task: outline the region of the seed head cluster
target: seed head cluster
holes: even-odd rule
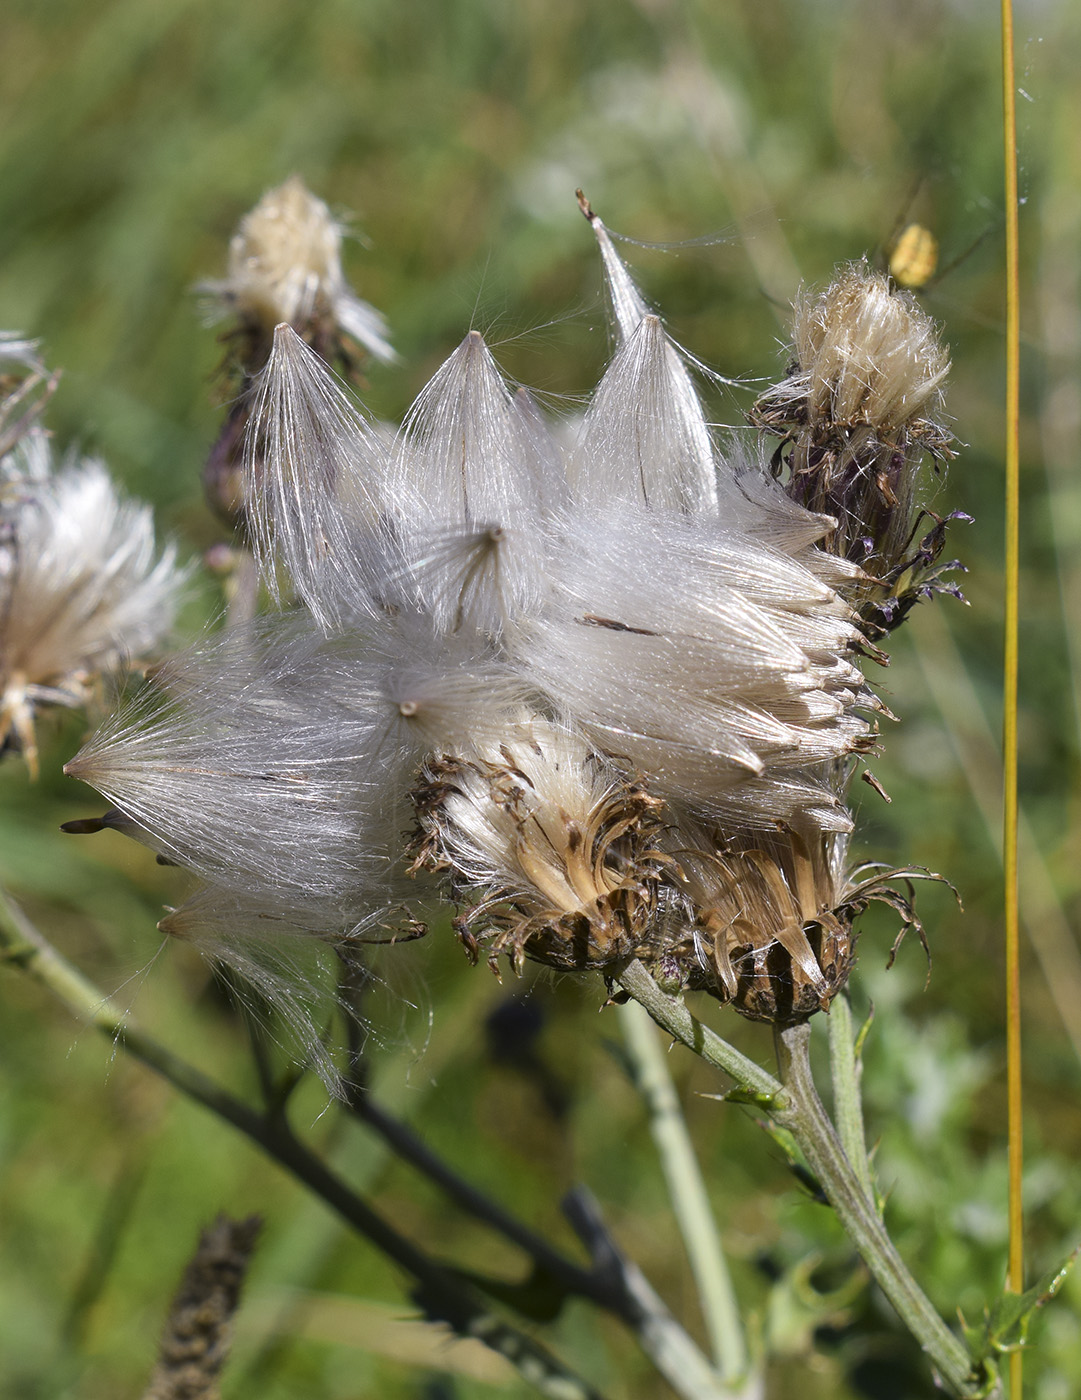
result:
[[[940,394],[946,356],[910,304],[860,270],[797,313],[798,372],[767,399],[813,439],[782,486],[755,447],[719,449],[684,355],[640,295],[599,219],[582,199],[603,255],[617,334],[616,349],[576,432],[551,423],[528,392],[508,383],[480,334],[471,331],[425,387],[393,442],[369,420],[285,315],[254,393],[244,506],[258,565],[278,612],[203,642],[157,671],[137,706],[114,717],[67,767],[115,803],[117,823],[199,877],[200,889],[162,925],[276,989],[270,950],[289,936],[337,945],[416,934],[439,897],[454,903],[456,931],[470,956],[612,975],[632,956],[759,1019],[797,1020],[828,1004],[852,965],[852,917],[882,886],[848,878],[846,782],[874,741],[880,705],[856,664],[869,645],[861,604],[880,583],[868,570],[879,549],[849,548],[893,500],[911,529],[914,495],[884,443],[933,440],[925,423]],[[867,499],[878,512],[866,527],[851,514]],[[854,495],[841,484],[862,471],[868,478]]]

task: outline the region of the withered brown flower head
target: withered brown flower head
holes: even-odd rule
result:
[[[565,970],[610,969],[627,957],[651,957],[661,948],[656,919],[661,881],[671,860],[658,849],[663,804],[640,785],[625,781],[574,735],[551,724],[537,721],[487,754],[441,756],[427,763],[413,797],[419,823],[413,846],[415,868],[449,873],[452,896],[468,904],[454,925],[474,961],[482,940],[494,969],[501,953],[508,953],[517,968],[525,957]]]
[[[759,397],[749,415],[755,426],[784,439],[773,460],[776,473],[785,473],[787,494],[811,510],[833,517],[837,524],[825,547],[861,566],[869,577],[857,595],[864,615],[884,631],[897,624],[920,595],[957,588],[941,582],[940,574],[957,565],[936,565],[943,546],[943,521],[919,508],[921,464],[928,457],[936,468],[952,456],[951,437],[942,420],[943,388],[950,364],[935,327],[910,294],[895,289],[887,277],[857,263],[844,269],[823,292],[801,296],[794,313],[792,359],[786,377]]]

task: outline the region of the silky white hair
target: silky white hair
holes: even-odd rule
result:
[[[452,888],[502,910],[505,947],[523,948],[504,929],[515,908],[561,907],[552,895],[567,869],[543,844],[601,810],[596,830],[620,832],[623,795],[655,824],[700,833],[710,861],[717,841],[798,827],[811,840],[852,827],[833,773],[873,743],[876,702],[853,658],[865,638],[847,595],[863,573],[818,547],[835,522],[802,509],[783,493],[756,452],[711,431],[687,359],[640,295],[592,211],[618,328],[615,353],[574,436],[550,428],[533,399],[507,382],[480,334],[472,331],[437,371],[390,442],[291,326],[280,324],[256,393],[246,472],[246,506],[260,572],[282,610],[247,629],[204,641],[157,673],[143,698],[97,734],[67,769],[100,789],[161,852],[198,874],[203,889],[165,924],[244,970],[249,937],[263,943],[282,933],[354,940],[409,926],[408,857],[417,850],[414,813],[425,823],[424,876],[450,871]],[[676,870],[654,855],[637,911],[690,906]],[[618,840],[593,834],[605,854],[575,853],[575,860],[626,860]],[[254,973],[271,998],[283,980],[260,953]],[[614,886],[629,891],[636,873],[620,869]],[[277,994],[295,1023],[296,997]]]

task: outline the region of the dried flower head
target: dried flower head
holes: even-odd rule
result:
[[[341,265],[342,225],[333,218],[327,205],[311,193],[298,176],[267,192],[243,219],[230,244],[227,279],[202,283],[201,290],[210,295],[217,316],[232,315],[236,324],[229,336],[233,359],[230,389],[234,402],[203,470],[209,504],[231,524],[238,522],[241,500],[241,455],[251,407],[249,393],[253,378],[265,367],[276,326],[288,323],[324,359],[353,370],[358,346],[381,362],[397,360],[382,313],[354,293],[344,277]]]
[[[81,706],[90,698],[96,680],[124,664],[147,658],[164,638],[172,622],[184,574],[177,566],[172,545],[157,554],[150,508],[120,500],[103,464],[93,459],[73,460],[53,472],[47,439],[35,429],[2,465],[0,490],[0,743],[21,749],[31,770],[36,772],[37,750],[34,723],[36,711],[43,705]]]
[[[802,296],[795,308],[792,361],[786,378],[759,397],[750,415],[755,425],[784,439],[775,460],[777,471],[786,463],[788,494],[811,510],[832,516],[837,523],[827,548],[861,565],[871,578],[856,594],[866,616],[885,630],[898,623],[919,595],[942,589],[937,576],[952,564],[933,569],[943,544],[942,528],[932,529],[917,545],[920,462],[926,455],[937,465],[951,457],[950,436],[942,421],[942,394],[950,363],[933,324],[910,294],[895,290],[888,278],[858,263],[845,269],[823,293]]]
[[[415,868],[448,872],[454,897],[474,901],[455,922],[460,937],[475,960],[479,934],[488,939],[488,960],[494,968],[500,953],[507,952],[517,967],[525,956],[564,970],[606,969],[629,957],[654,955],[661,944],[656,916],[660,889],[669,860],[658,848],[663,804],[640,785],[628,782],[573,732],[539,719],[512,727],[498,747],[434,757],[425,765],[414,797],[419,827],[414,842]]]

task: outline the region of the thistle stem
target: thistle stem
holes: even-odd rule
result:
[[[866,1195],[873,1205],[875,1196],[870,1161],[867,1153],[860,1086],[860,1067],[856,1057],[851,1009],[847,992],[843,991],[832,1001],[828,1019],[831,1075],[833,1091],[834,1114],[838,1135],[846,1156]]]
[[[620,1008],[625,1046],[646,1108],[672,1205],[696,1283],[713,1357],[724,1380],[733,1383],[746,1376],[749,1361],[742,1323],[720,1237],[688,1130],[652,1018],[642,1006],[632,1002]]]
[[[648,1012],[652,1019],[675,1039],[734,1080],[740,1090],[768,1109],[786,1099],[784,1088],[779,1081],[696,1019],[687,1009],[682,1000],[663,991],[640,961],[634,960],[625,966],[615,979],[624,990]]]
[[[888,1235],[870,1195],[854,1169],[819,1098],[809,1064],[810,1023],[775,1028],[781,1078],[779,1082],[696,1020],[687,1010],[682,1001],[663,992],[640,961],[630,963],[615,979],[676,1039],[733,1078],[743,1093],[752,1096],[778,1126],[787,1130],[799,1146],[855,1248],[898,1313],[929,1358],[946,1389],[963,1400],[991,1400],[1001,1392],[987,1389],[987,1377],[975,1374],[972,1358],[964,1343],[951,1332],[909,1272]]]
[[[809,1054],[810,1025],[806,1022],[776,1030],[779,1063],[786,1099],[772,1110],[773,1119],[793,1135],[843,1226],[873,1276],[933,1364],[945,1386],[957,1397],[987,1395],[986,1388],[973,1372],[973,1362],[965,1345],[951,1332],[905,1266],[843,1148],[821,1102],[812,1077]]]

